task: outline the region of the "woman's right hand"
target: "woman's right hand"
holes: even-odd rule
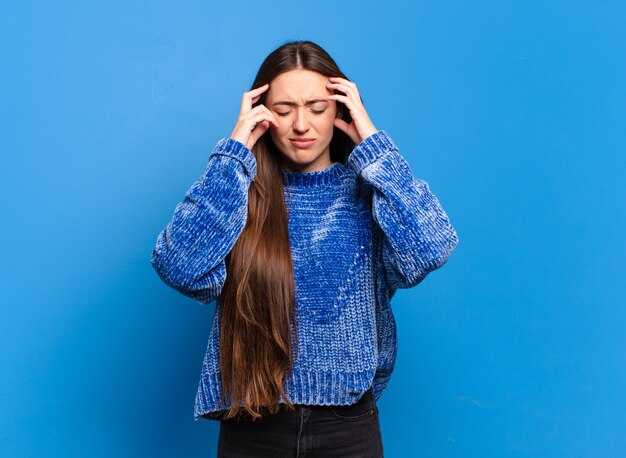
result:
[[[229,137],[236,140],[244,144],[250,151],[256,142],[266,131],[271,123],[278,127],[278,123],[275,117],[265,105],[261,104],[253,108],[252,105],[260,98],[261,94],[269,88],[269,82],[264,85],[247,92],[243,93],[239,117],[233,130]]]

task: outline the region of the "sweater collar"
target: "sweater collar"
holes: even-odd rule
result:
[[[306,172],[282,171],[285,186],[290,187],[310,187],[322,185],[338,184],[343,173],[345,166],[339,162],[333,162],[332,165],[322,170]]]

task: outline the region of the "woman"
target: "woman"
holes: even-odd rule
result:
[[[194,417],[220,420],[218,456],[287,456],[378,457],[384,455],[376,402],[389,381],[396,359],[396,325],[389,301],[397,289],[415,287],[428,273],[442,266],[458,244],[457,233],[426,182],[416,178],[386,131],[376,129],[368,116],[357,88],[322,48],[310,41],[294,41],[278,47],[263,62],[250,91],[243,94],[239,116],[231,135],[218,141],[203,173],[176,207],[171,221],[158,237],[150,260],[164,283],[204,304],[217,300],[196,398]]]

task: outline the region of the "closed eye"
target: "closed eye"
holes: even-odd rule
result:
[[[310,110],[314,113],[317,114],[321,114],[325,112],[327,110],[323,109],[325,110]],[[289,114],[289,112],[282,113],[278,112],[276,113],[280,116],[285,116]]]

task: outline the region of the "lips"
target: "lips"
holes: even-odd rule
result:
[[[307,138],[303,139],[299,139],[295,138],[297,139],[290,139],[290,142],[294,145],[299,148],[306,148],[310,146],[315,143],[316,139]]]

